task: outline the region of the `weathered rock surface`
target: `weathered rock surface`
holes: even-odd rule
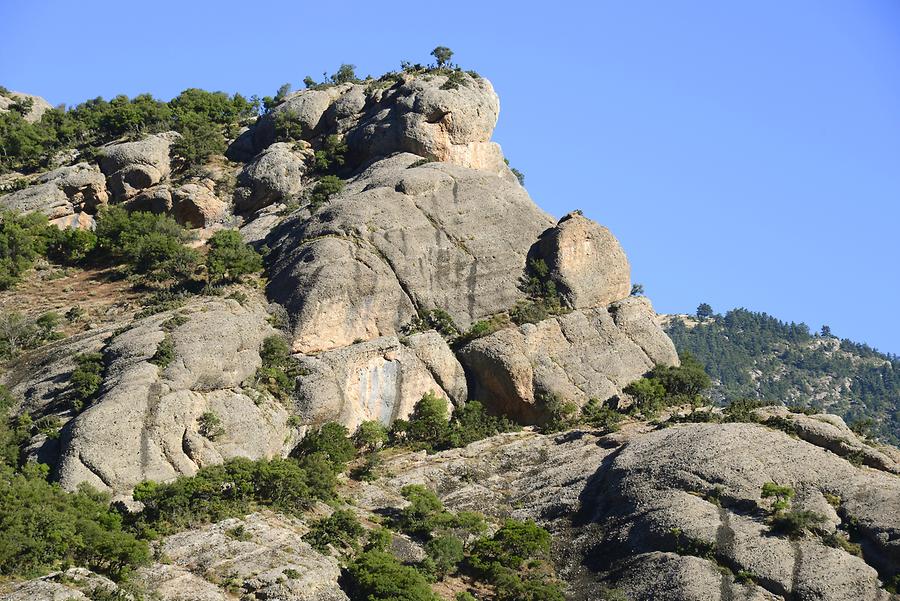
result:
[[[261,364],[258,350],[264,338],[273,333],[263,305],[248,302],[246,306],[227,300],[200,300],[186,308],[145,318],[110,340],[104,350],[107,366],[100,398],[64,427],[60,440],[60,457],[57,471],[62,486],[72,489],[82,482],[119,494],[128,492],[134,484],[145,479],[165,481],[234,456],[258,458],[285,454],[291,439],[287,411],[278,403],[241,387]],[[224,432],[212,440],[202,435],[198,419],[207,410],[219,416]],[[173,359],[164,369],[150,362],[166,335],[165,328],[172,329]],[[176,326],[164,326],[176,313],[185,317],[187,322]]]
[[[24,120],[31,123],[39,121],[47,110],[53,108],[51,104],[43,98],[38,96],[17,92],[10,92],[6,95],[0,95],[0,113],[8,112],[13,104],[23,101],[31,101],[31,107],[23,116]]]
[[[115,201],[119,202],[131,198],[141,190],[148,188],[162,181],[171,171],[170,154],[171,144],[180,136],[175,132],[166,132],[148,136],[138,141],[118,143],[103,148],[100,157],[100,169],[107,178],[107,185]]]
[[[296,195],[304,188],[304,176],[307,170],[306,162],[307,154],[296,150],[291,143],[275,143],[268,147],[245,168],[240,177],[240,185],[235,194],[235,207],[238,212],[252,212],[275,203],[287,200]]]
[[[228,214],[228,205],[217,197],[209,187],[194,183],[188,183],[176,189],[172,194],[173,207],[172,214],[176,221],[187,227],[194,228],[205,228],[223,220]]]
[[[235,598],[217,585],[226,581],[239,588],[242,599],[296,601],[346,601],[347,597],[339,587],[340,566],[334,558],[321,555],[300,538],[308,529],[303,523],[284,516],[267,512],[252,514],[242,519],[230,519],[198,529],[169,536],[162,542],[161,549],[171,562],[164,564],[156,564],[139,572],[138,576],[152,593],[163,599],[175,601],[222,601]],[[242,527],[243,535],[239,541],[227,533],[237,527]]]
[[[101,205],[107,204],[108,198],[104,177],[96,166],[85,163],[79,163],[73,166],[62,167],[43,174],[36,178],[32,184],[21,190],[0,197],[0,205],[6,210],[13,210],[25,213],[40,211],[47,215],[51,220],[64,219],[83,212],[94,214]]]
[[[406,153],[377,163],[352,181],[311,219],[294,218],[275,230],[266,242],[271,246],[269,297],[285,306],[292,318],[295,351],[310,352],[347,345],[355,340],[395,334],[419,312],[442,307],[464,329],[475,320],[508,309],[523,295],[519,288],[528,250],[539,234],[552,224],[550,218],[533,204],[521,187],[492,174],[438,162],[408,169],[417,159]]]
[[[539,422],[546,418],[546,401],[554,397],[583,406],[591,397],[603,401],[620,393],[623,387],[642,376],[657,364],[678,365],[678,356],[670,340],[654,323],[652,307],[646,298],[631,297],[605,308],[578,310],[533,324],[509,327],[469,343],[461,350],[460,357],[475,384],[471,395],[525,422]]]
[[[394,337],[384,337],[311,356],[297,356],[303,376],[299,379],[295,393],[298,413],[306,424],[320,424],[330,420],[345,424],[352,432],[362,421],[377,420],[387,425],[395,419],[407,418],[418,400],[429,391],[445,398],[449,397],[438,383],[425,363],[409,348],[403,345]]]
[[[427,368],[437,382],[456,406],[463,405],[468,398],[468,391],[465,371],[442,336],[434,331],[428,331],[411,335],[403,339],[404,344],[410,347]]]
[[[531,250],[530,258],[544,260],[550,271],[548,276],[556,282],[559,293],[571,308],[589,308],[605,306],[628,297],[631,290],[630,265],[618,240],[604,227],[578,213],[570,213],[559,220],[556,226],[545,231]]]
[[[70,568],[62,572],[54,572],[45,576],[6,587],[0,586],[0,597],[5,601],[76,601],[93,599],[95,593],[105,592],[115,593],[120,589],[111,580],[83,568]]]

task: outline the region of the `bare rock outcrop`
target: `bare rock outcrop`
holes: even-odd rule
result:
[[[61,167],[40,175],[26,188],[0,197],[0,205],[3,209],[17,211],[25,213],[42,212],[52,220],[65,220],[80,213],[94,214],[100,207],[109,201],[104,177],[96,166],[85,163],[79,163],[72,166]]]
[[[30,103],[30,107],[23,117],[25,121],[32,123],[39,121],[47,110],[53,108],[51,104],[43,98],[38,96],[17,92],[10,92],[6,94],[0,94],[0,113],[11,111],[14,104],[23,102]]]
[[[235,210],[244,213],[256,211],[272,204],[290,199],[302,190],[306,171],[308,154],[294,149],[291,143],[275,143],[268,147],[253,160],[241,173],[239,186],[235,193]]]
[[[471,342],[461,349],[460,358],[475,383],[471,395],[525,422],[539,422],[547,417],[547,403],[550,399],[573,402],[582,407],[591,397],[604,401],[620,393],[623,387],[642,376],[656,365],[678,365],[678,358],[674,346],[653,320],[654,313],[648,299],[631,297],[607,307],[574,311],[536,323],[507,328]]]
[[[343,193],[330,199],[328,206],[309,219],[298,216],[276,229],[266,242],[274,249],[269,261],[270,282],[267,291],[270,298],[286,307],[292,319],[295,350],[303,353],[349,345],[353,340],[395,335],[419,312],[442,307],[463,328],[480,318],[509,309],[523,294],[519,288],[528,250],[540,233],[552,224],[551,219],[536,206],[521,187],[495,175],[441,162],[412,167],[417,157],[405,153],[377,163],[350,182]]]
[[[549,269],[549,276],[556,283],[560,294],[571,308],[589,308],[606,306],[614,302],[628,297],[631,290],[630,265],[620,244],[609,230],[577,212],[566,214],[554,227],[544,232],[531,250],[528,258],[543,260]]]
[[[172,191],[172,215],[176,221],[187,227],[194,228],[205,228],[223,220],[228,215],[228,207],[226,203],[217,197],[213,190],[207,186],[195,183],[187,183]]]
[[[148,136],[140,140],[115,144],[103,148],[100,157],[100,169],[106,175],[108,188],[116,202],[126,200],[136,195],[139,191],[150,187],[162,181],[171,171],[170,154],[171,144],[180,136],[175,132],[166,132]]]
[[[250,302],[245,307],[233,300],[199,301],[180,311],[158,314],[139,321],[110,340],[103,349],[107,369],[99,398],[62,429],[57,470],[61,485],[71,490],[84,481],[100,489],[122,495],[143,479],[165,481],[234,456],[256,458],[283,455],[291,439],[287,410],[279,403],[242,386],[261,364],[258,350],[264,338],[273,334],[264,306]],[[221,433],[204,432],[200,417],[210,411],[221,421]]]
[[[362,421],[375,420],[387,425],[396,419],[405,419],[410,415],[416,402],[426,393],[432,392],[443,398],[449,398],[427,366],[417,355],[415,351],[402,345],[396,337],[384,337],[311,356],[297,356],[301,371],[304,375],[299,379],[295,393],[298,414],[306,424],[319,424],[329,421],[338,421],[353,431]]]

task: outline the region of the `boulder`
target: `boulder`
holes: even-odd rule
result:
[[[413,350],[416,355],[424,364],[437,382],[456,406],[464,405],[468,397],[468,392],[466,378],[463,368],[442,336],[434,331],[428,331],[411,335],[402,339],[403,343]]]
[[[401,154],[376,163],[348,183],[345,190],[309,219],[300,214],[275,229],[266,242],[273,250],[269,257],[269,298],[285,306],[292,320],[295,351],[310,352],[346,345],[354,340],[395,335],[419,312],[436,308],[445,309],[462,329],[474,321],[510,308],[524,295],[519,288],[528,250],[538,235],[553,223],[530,199],[523,188],[496,175],[440,162],[410,167],[418,160],[415,155]]]
[[[678,365],[678,358],[673,344],[654,321],[652,308],[646,299],[628,299],[607,308],[577,310],[533,324],[505,328],[469,343],[461,349],[459,356],[473,383],[470,395],[501,411],[527,423],[539,423],[548,417],[548,402],[555,400],[583,405],[593,398],[604,401],[621,393],[623,387],[642,376],[656,365]]]
[[[583,308],[604,307],[616,301],[627,298],[631,293],[630,265],[619,242],[608,229],[576,212],[565,215],[554,227],[543,232],[529,254],[529,259],[544,261],[549,269],[549,276],[557,285],[557,289],[567,305],[573,308]]]
[[[156,214],[167,214],[172,210],[174,203],[171,185],[163,183],[141,191],[129,200],[125,201],[124,206],[130,211],[137,211],[148,212]]]
[[[97,167],[86,163],[79,163],[72,166],[60,167],[37,177],[28,187],[0,197],[0,204],[5,209],[28,213],[38,211],[43,212],[52,220],[68,218],[79,213],[93,214],[108,201],[105,179]]]
[[[231,299],[197,300],[188,307],[144,318],[111,339],[104,348],[106,370],[99,398],[62,429],[57,473],[62,487],[73,490],[82,482],[124,496],[136,483],[146,479],[165,481],[234,456],[257,458],[286,454],[291,440],[287,410],[279,403],[240,385],[252,377],[261,363],[258,350],[265,337],[274,334],[263,305],[248,300],[245,307]],[[218,436],[205,436],[198,419],[207,411],[220,418],[224,431]],[[150,361],[166,338],[171,342],[171,361],[162,368]]]
[[[17,92],[10,92],[6,94],[0,94],[0,113],[9,112],[13,104],[24,101],[31,101],[31,108],[23,115],[24,120],[31,123],[34,123],[40,120],[46,111],[53,108],[51,104],[43,98],[38,96]]]
[[[425,393],[432,392],[447,400],[447,395],[414,351],[404,346],[395,337],[384,337],[311,356],[297,356],[303,376],[298,381],[295,393],[297,412],[304,424],[321,424],[328,421],[337,421],[352,431],[363,421],[376,420],[388,426],[394,419],[406,419],[411,413],[415,404]]]
[[[178,223],[190,228],[205,228],[223,220],[228,212],[226,203],[219,199],[209,187],[193,183],[189,183],[177,188],[173,193],[173,206],[172,215]]]
[[[298,194],[303,188],[307,154],[295,150],[291,143],[275,143],[270,146],[250,163],[243,171],[239,178],[240,187],[235,192],[235,207],[238,212],[246,213],[256,211],[272,204],[286,200]]]
[[[326,112],[332,104],[351,88],[358,87],[351,84],[343,84],[323,89],[312,89],[296,92],[286,97],[284,101],[275,107],[268,113],[260,118],[253,133],[254,146],[259,150],[270,146],[275,140],[275,122],[279,115],[286,114],[290,115],[291,120],[299,123],[303,132],[303,138],[308,140],[321,131],[320,125]]]
[[[118,143],[102,148],[100,158],[100,167],[107,179],[107,185],[115,201],[119,202],[135,196],[138,191],[148,188],[162,181],[171,172],[170,147],[179,136],[176,132],[166,132],[148,136],[138,141]]]
[[[102,593],[111,595],[124,594],[114,582],[105,577],[83,568],[72,567],[64,571],[54,572],[32,580],[0,586],[0,594],[4,601],[77,601],[94,599]]]

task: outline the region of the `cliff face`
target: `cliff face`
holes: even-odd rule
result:
[[[473,399],[526,425],[545,423],[559,405],[628,400],[622,389],[656,367],[679,365],[674,345],[658,324],[649,299],[632,296],[629,261],[613,234],[576,211],[556,221],[534,204],[491,139],[500,104],[489,80],[460,72],[454,76],[405,73],[363,83],[322,86],[288,96],[234,138],[225,154],[186,176],[170,155],[180,135],[170,131],[105,145],[95,156],[30,177],[28,187],[0,197],[3,208],[44,212],[60,226],[89,227],[105,204],[171,215],[203,237],[229,226],[266,253],[266,284],[220,297],[194,296],[150,312],[109,305],[89,329],[29,352],[9,364],[2,380],[21,401],[16,412],[60,424],[58,437],[37,431],[27,443],[27,458],[51,464],[54,477],[69,491],[85,482],[130,505],[130,491],[142,480],[169,481],[234,457],[263,458],[288,455],[308,430],[331,420],[353,429],[368,419],[387,424],[409,417],[416,402],[429,392],[456,408]],[[618,588],[631,599],[888,599],[883,583],[897,573],[900,518],[897,453],[858,438],[838,418],[762,411],[747,423],[724,423],[724,417],[664,414],[653,424],[633,420],[618,434],[583,429],[547,436],[528,429],[433,455],[403,451],[390,458],[379,479],[341,484],[359,516],[373,523],[405,502],[399,494],[403,484],[427,483],[450,508],[482,511],[496,521],[509,516],[535,519],[555,534],[555,563],[573,599],[602,599]],[[338,563],[300,540],[310,521],[264,512],[175,534],[159,542],[162,557],[136,576],[148,591],[167,599],[230,599],[235,586],[252,599],[344,599]],[[795,509],[824,515],[814,534],[791,538],[769,531],[769,502],[761,492],[770,481],[793,488]],[[68,408],[77,355],[100,352],[104,366],[95,400],[81,413]],[[291,355],[290,386],[279,396],[260,384],[265,339],[286,339]],[[93,574],[68,573],[11,587],[7,598],[69,598]],[[15,290],[2,299],[8,307],[18,300]],[[222,422],[213,435],[209,414]],[[763,424],[793,424],[782,432]],[[52,304],[54,288],[41,288]]]

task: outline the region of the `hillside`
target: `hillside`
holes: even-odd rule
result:
[[[760,399],[839,415],[861,432],[866,432],[892,444],[900,444],[900,358],[880,353],[867,345],[835,337],[828,332],[812,333],[806,324],[786,323],[764,313],[735,309],[723,315],[716,314],[703,317],[679,315],[667,316],[664,323],[666,331],[680,352],[689,352],[701,361],[714,381],[709,398],[722,405],[738,399]]]
[[[341,601],[474,601],[653,600],[889,601],[900,586],[900,450],[851,431],[839,416],[757,403],[708,404],[709,377],[697,361],[679,355],[648,300],[632,284],[629,260],[614,234],[576,209],[556,220],[536,205],[492,138],[501,104],[488,78],[450,63],[452,51],[438,46],[429,65],[403,63],[399,71],[362,79],[346,64],[329,77],[258,99],[189,88],[168,102],[146,95],[92,100],[68,109],[0,88],[0,208],[0,598],[8,600]]]

